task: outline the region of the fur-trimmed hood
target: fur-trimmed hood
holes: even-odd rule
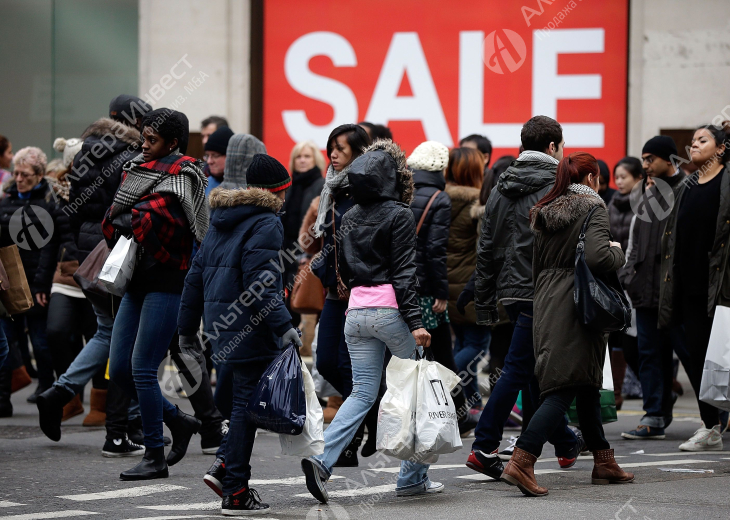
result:
[[[558,197],[548,205],[540,208],[531,225],[532,232],[539,233],[543,231],[550,232],[558,231],[571,225],[580,218],[586,215],[594,206],[602,206],[605,210],[606,206],[601,198],[588,194],[569,192],[564,195]]]
[[[379,139],[369,146],[362,155],[353,161],[348,172],[348,177],[353,198],[357,204],[388,200],[399,201],[409,205],[413,199],[414,191],[413,173],[407,166],[405,153],[399,146],[388,139]]]
[[[445,192],[450,196],[452,203],[452,207],[470,205],[469,210],[470,217],[475,220],[477,219],[481,219],[485,212],[485,205],[479,204],[480,190],[476,188],[468,186],[464,186],[451,183],[447,183],[446,185]]]
[[[281,209],[283,202],[278,196],[266,190],[258,188],[238,189],[226,189],[219,187],[211,191],[209,198],[211,210],[211,225],[223,231],[231,230],[245,220],[254,215],[267,212],[274,216]]]
[[[102,118],[89,125],[80,138],[84,141],[87,137],[94,136],[100,138],[109,135],[127,144],[138,144],[140,140],[140,134],[138,130],[123,123],[115,121],[110,118]]]

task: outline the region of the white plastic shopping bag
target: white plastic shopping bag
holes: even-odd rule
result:
[[[700,400],[725,411],[730,411],[730,308],[717,305],[715,313],[708,348],[704,364],[699,396]]]
[[[612,367],[610,359],[610,348],[609,346],[606,354],[604,363],[603,368],[603,379],[602,388],[606,390],[614,390]]]
[[[452,389],[460,383],[460,378],[454,373],[439,363],[423,359],[419,361],[416,421],[416,440],[415,447],[416,455],[422,459],[428,455],[452,453],[460,449],[462,445],[458,424],[458,418],[451,394]]]
[[[376,448],[384,453],[400,460],[409,460],[415,455],[415,420],[419,362],[411,359],[403,359],[392,357],[386,369],[386,381],[387,389],[381,401],[378,417]]]
[[[99,280],[106,288],[109,293],[118,296],[123,296],[133,275],[136,261],[137,243],[132,240],[125,237],[121,236],[107,258],[99,274]]]
[[[324,429],[323,412],[316,394],[314,381],[306,365],[302,362],[302,370],[303,380],[306,397],[306,421],[301,435],[294,435],[280,434],[280,442],[283,455],[288,455],[302,457],[308,457],[322,454],[324,450]]]

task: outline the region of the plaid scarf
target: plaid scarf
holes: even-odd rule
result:
[[[122,182],[115,195],[109,214],[109,220],[133,208],[148,195],[167,193],[174,195],[180,203],[187,221],[181,224],[188,226],[199,243],[207,233],[209,218],[205,197],[206,179],[198,160],[184,155],[172,154],[155,161],[143,163],[141,154],[124,165],[124,174]]]

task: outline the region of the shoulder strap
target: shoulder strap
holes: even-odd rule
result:
[[[585,249],[585,236],[589,222],[592,216],[598,208],[600,206],[594,206],[589,212],[583,224],[578,238],[578,242],[577,246],[576,255],[579,256],[583,254]]]
[[[418,235],[423,224],[425,220],[427,214],[431,206],[435,199],[443,190],[437,190],[431,197],[428,202],[420,219],[417,225],[416,231],[416,235]]]

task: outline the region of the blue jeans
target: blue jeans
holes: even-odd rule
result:
[[[177,416],[177,408],[162,395],[158,380],[158,369],[164,358],[176,329],[181,294],[155,292],[147,293],[126,292],[122,300],[114,324],[112,333],[109,370],[111,379],[131,397],[136,397],[140,405],[146,448],[163,447],[163,420],[169,420]]]
[[[404,359],[410,358],[418,348],[408,327],[397,310],[389,308],[350,309],[346,317],[345,334],[352,364],[352,392],[338,411],[333,421],[324,433],[325,446],[324,453],[313,458],[327,477],[331,476],[333,467],[343,450],[350,444],[362,422],[378,396],[386,347],[396,357]],[[429,484],[427,473],[428,465],[402,461],[396,489],[419,487],[426,489]]]
[[[470,375],[462,383],[468,408],[478,405],[481,407],[481,395],[479,391],[477,377],[477,365],[487,354],[491,341],[491,327],[480,325],[459,325],[452,323],[451,325],[455,335],[454,354],[454,360],[459,374],[466,373]]]
[[[228,435],[226,437],[226,443],[220,447],[225,450],[226,475],[223,482],[223,496],[229,496],[247,486],[251,475],[250,460],[255,439],[256,425],[246,417],[246,410],[251,397],[261,377],[270,363],[259,361],[254,361],[243,364],[227,365],[232,381],[233,404]]]
[[[539,386],[534,374],[535,366],[533,335],[533,302],[518,302],[504,306],[510,318],[515,325],[511,343],[505,359],[503,370],[491,393],[475,431],[475,441],[472,446],[472,450],[479,450],[488,454],[498,449],[502,437],[504,426],[517,399],[519,392],[523,392],[523,400],[530,399],[535,404],[539,398]],[[559,420],[563,423],[554,430],[548,438],[549,442],[555,446],[556,455],[561,456],[568,453],[578,440],[567,425],[567,417],[563,415]]]
[[[673,349],[686,369],[690,367],[689,356],[683,331],[680,326],[674,326],[668,329],[657,329],[658,309],[636,309],[639,364],[639,372],[638,377],[642,387],[643,397],[643,407],[645,414],[641,419],[640,424],[656,428],[664,428],[667,421],[671,420],[673,405],[672,391],[673,369]]]
[[[232,420],[234,392],[233,388],[234,382],[234,373],[233,366],[222,363],[215,363],[217,380],[214,397],[216,407],[224,418],[230,420]],[[228,439],[228,435],[224,435],[215,457],[225,460],[226,456],[226,447]]]
[[[331,384],[342,396],[343,400],[349,396],[352,390],[352,366],[349,351],[344,332],[346,318],[347,302],[326,298],[320,319],[319,326],[317,349],[317,369],[325,380]]]
[[[8,318],[2,320],[7,343],[11,343],[16,337],[21,334],[23,327],[27,326],[28,334],[30,338],[37,366],[39,385],[42,388],[49,388],[53,385],[54,381],[52,354],[48,343],[46,331],[47,313],[45,309],[34,309],[28,312]]]
[[[2,327],[0,327],[0,369],[4,364],[7,358],[9,353],[9,345],[4,331]]]

